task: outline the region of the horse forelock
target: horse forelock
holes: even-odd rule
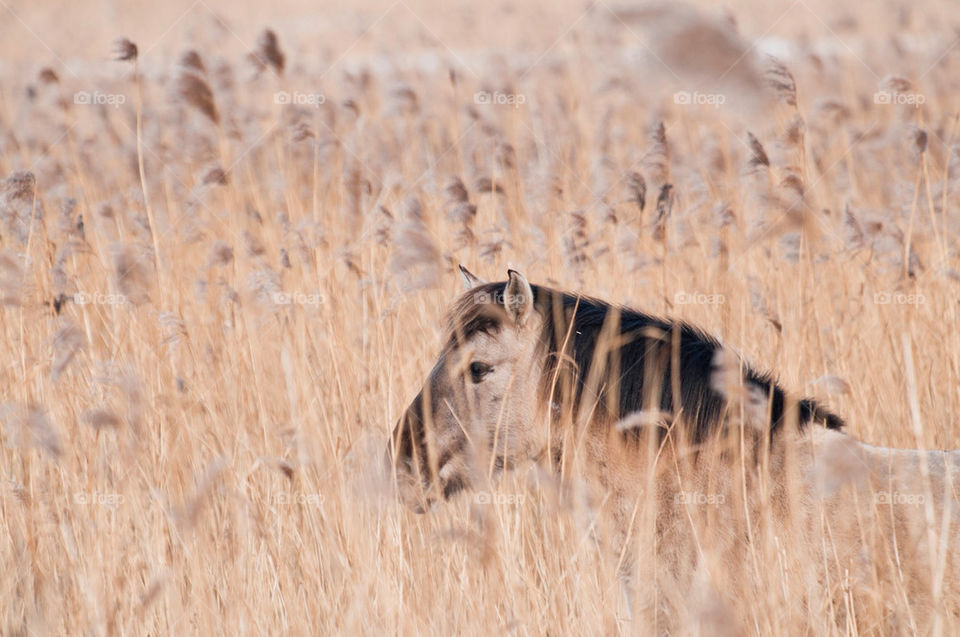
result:
[[[483,284],[465,292],[453,305],[445,320],[445,350],[450,350],[468,341],[478,333],[496,334],[508,319],[502,300],[505,287],[505,282]]]

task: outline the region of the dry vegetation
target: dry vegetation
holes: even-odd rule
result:
[[[724,14],[598,4],[545,34],[543,46],[490,50],[446,36],[443,14],[401,7],[372,33],[389,34],[394,19],[421,34],[371,52],[368,34],[317,56],[309,41],[193,11],[165,41],[183,45],[173,57],[147,51],[135,35],[76,63],[66,42],[46,51],[0,78],[0,361],[0,564],[0,634],[530,634],[656,632],[657,615],[641,608],[635,625],[624,622],[616,573],[590,498],[532,467],[505,476],[488,503],[468,493],[422,517],[395,504],[379,466],[388,434],[436,354],[441,312],[458,290],[457,261],[492,279],[514,265],[531,279],[695,321],[777,374],[786,386],[825,400],[862,440],[899,447],[960,447],[959,178],[960,47],[944,6],[892,3],[881,16],[800,11],[808,24],[737,22],[750,3]],[[900,563],[915,558],[907,537],[896,553],[877,551],[870,578],[856,580],[829,543],[759,527],[747,535],[749,560],[738,577],[720,572],[680,598],[687,610],[673,619],[676,632],[779,634],[956,633],[958,592],[949,588],[930,604],[918,601]],[[793,44],[778,63],[759,55],[753,39],[768,32]],[[920,586],[934,586],[938,570],[924,557]],[[638,542],[654,547],[654,527],[643,526]]]

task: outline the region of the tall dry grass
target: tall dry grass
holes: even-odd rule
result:
[[[819,397],[847,419],[851,433],[875,444],[937,448],[960,446],[960,341],[958,319],[957,51],[948,32],[914,8],[877,27],[874,17],[797,28],[790,57],[776,64],[757,56],[753,33],[737,33],[733,16],[605,6],[600,2],[550,47],[505,56],[419,35],[389,57],[340,49],[318,62],[304,49],[286,45],[283,32],[244,30],[250,49],[228,57],[216,43],[235,40],[208,20],[176,57],[153,55],[129,41],[82,66],[28,68],[0,79],[0,218],[0,419],[0,557],[0,634],[581,634],[658,631],[656,612],[625,621],[615,566],[595,510],[602,496],[527,467],[508,475],[482,496],[467,494],[422,517],[396,505],[380,464],[388,433],[433,361],[443,309],[458,290],[456,262],[495,279],[511,264],[531,279],[694,321],[776,373],[787,387]],[[956,592],[949,590],[931,605],[913,598],[897,564],[915,557],[908,546],[877,561],[873,580],[830,579],[813,566],[846,567],[826,543],[812,545],[802,531],[779,535],[759,525],[745,539],[751,560],[738,576],[715,570],[692,592],[662,591],[686,607],[672,628],[680,633],[828,634],[957,631]],[[697,94],[705,72],[724,104],[684,104],[675,93]],[[656,527],[643,525],[637,542],[655,547]],[[877,94],[912,97],[914,103],[885,103]]]

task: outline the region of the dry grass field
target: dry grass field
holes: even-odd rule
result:
[[[820,399],[847,420],[849,434],[878,445],[931,449],[960,447],[960,125],[960,23],[949,1],[861,3],[731,0],[726,7],[580,2],[457,2],[263,3],[170,0],[155,8],[114,2],[43,3],[0,2],[0,521],[0,635],[477,634],[958,634],[960,590],[909,537],[873,554],[869,578],[858,578],[828,540],[757,524],[743,538],[749,558],[737,574],[709,568],[692,591],[672,591],[639,565],[640,594],[655,600],[628,620],[597,502],[604,496],[530,465],[419,516],[397,502],[381,462],[390,433],[439,351],[443,311],[460,291],[457,262],[494,281],[514,266],[531,280],[695,322],[779,377],[786,388]],[[924,517],[914,493],[886,495]],[[682,609],[666,619],[655,611],[661,594]],[[654,526],[639,526],[638,544],[656,546]]]

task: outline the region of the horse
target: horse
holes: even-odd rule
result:
[[[844,420],[812,398],[797,397],[765,372],[696,326],[652,315],[582,295],[530,284],[521,273],[509,269],[506,281],[486,283],[460,265],[465,291],[447,314],[441,351],[422,387],[395,426],[386,452],[401,500],[420,513],[504,471],[532,461],[563,477],[580,471],[605,494],[614,528],[612,541],[629,610],[641,552],[630,541],[643,502],[654,502],[653,525],[660,549],[659,565],[676,581],[692,582],[703,558],[702,541],[691,529],[689,509],[675,505],[709,497],[743,501],[712,522],[727,526],[722,552],[733,561],[741,554],[752,512],[772,511],[776,524],[815,525],[823,511],[833,514],[844,511],[845,483],[873,496],[874,504],[886,504],[874,494],[928,494],[927,523],[948,530],[956,495],[952,485],[960,476],[960,451],[895,450],[864,444],[844,432]],[[890,532],[915,527],[918,517],[900,506],[888,525]],[[857,529],[838,520],[832,528],[835,537],[848,530],[851,560],[858,550]],[[935,518],[938,511],[948,516],[944,526]]]

